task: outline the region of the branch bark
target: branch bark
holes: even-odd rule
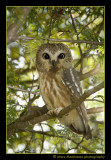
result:
[[[102,42],[89,41],[83,40],[72,40],[64,39],[66,40],[62,39],[55,39],[51,38],[48,40],[56,42],[64,42],[77,43],[84,43],[98,45],[104,45],[104,43]],[[45,40],[46,40],[46,39],[45,38]]]
[[[103,103],[105,102],[97,99],[92,98],[94,99],[87,99],[84,101],[96,101],[102,103]]]
[[[9,88],[19,91],[25,92],[37,95],[38,97],[40,94],[36,92],[33,92],[19,88],[12,86],[8,85],[7,88]]]
[[[56,42],[65,42],[76,43],[80,44],[81,43],[85,43],[95,45],[104,45],[104,42],[88,41],[86,40],[74,40],[64,39],[60,39],[46,38],[41,38],[44,40]],[[35,37],[29,37],[23,36],[19,36],[18,39],[31,40],[35,39]],[[40,37],[39,39],[41,39]]]
[[[23,18],[22,18],[17,22],[19,23],[14,23],[9,26],[7,32],[7,45],[11,43],[12,42],[16,41],[18,37],[18,31],[20,27],[29,13],[30,11],[33,7],[21,7],[23,12]]]
[[[97,113],[104,112],[104,107],[95,107],[97,108],[93,108],[87,109],[87,114],[92,114]]]
[[[79,75],[80,80],[82,80],[94,75],[101,73],[104,73],[104,70],[102,69],[100,69],[100,63],[96,65],[94,69],[84,74],[79,74]]]
[[[45,114],[38,117],[35,117],[29,120],[22,122],[24,121],[20,122],[22,121],[16,121],[16,122],[9,125],[8,124],[7,131],[7,137],[11,136],[13,133],[14,135],[14,133],[19,131],[19,129],[23,129],[29,126],[31,126],[37,123],[41,123],[40,122],[48,120],[54,118],[54,117],[47,114]],[[91,89],[87,91],[76,101],[71,105],[67,107],[66,107],[62,110],[60,112],[57,117],[60,117],[67,113],[78,106],[88,97],[92,94],[98,91],[104,87],[104,82],[102,82],[102,83]]]

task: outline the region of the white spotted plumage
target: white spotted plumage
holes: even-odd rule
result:
[[[74,76],[72,72],[72,68],[70,68],[70,72],[72,77],[72,81],[75,82],[75,80]]]

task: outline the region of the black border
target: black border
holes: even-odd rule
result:
[[[42,1],[37,0],[27,1],[21,0],[14,2],[16,1],[10,0],[2,0],[1,5],[2,3],[2,7],[0,7],[1,13],[0,19],[1,33],[1,45],[0,50],[1,48],[0,56],[3,56],[0,58],[1,62],[1,80],[3,77],[2,83],[0,84],[4,83],[4,85],[1,85],[2,92],[1,101],[1,111],[0,109],[1,116],[0,114],[1,121],[0,125],[1,129],[0,133],[2,134],[0,140],[0,156],[1,158],[1,154],[4,158],[2,159],[9,158],[15,159],[15,155],[19,156],[16,154],[6,154],[6,125],[6,108],[5,110],[6,102],[6,92],[5,94],[6,88],[5,89],[6,79],[6,72],[5,74],[6,66],[6,59],[5,55],[6,51],[6,17],[6,6],[105,6],[105,100],[105,118],[106,116],[105,123],[105,154],[57,154],[29,154],[25,156],[29,160],[33,158],[29,155],[36,155],[32,157],[34,158],[33,159],[41,158],[42,159],[55,159],[55,156],[58,160],[57,156],[63,156],[64,158],[60,157],[63,159],[73,159],[71,158],[65,158],[69,155],[70,157],[74,155],[75,156],[94,156],[90,159],[102,159],[104,158],[97,158],[98,155],[99,156],[105,156],[104,160],[105,159],[111,159],[111,111],[111,105],[110,107],[111,101],[110,102],[111,96],[110,94],[111,90],[111,86],[110,82],[111,76],[111,71],[108,70],[111,69],[110,64],[111,66],[110,57],[111,53],[110,49],[111,43],[110,38],[111,40],[111,28],[110,24],[111,20],[111,5],[109,1],[110,0],[88,0],[90,1],[82,0],[68,0],[67,4],[66,1],[61,4],[60,1],[55,0],[55,1],[49,0],[51,1],[40,0]],[[96,158],[94,158],[95,155],[96,157]]]
[[[72,0],[64,1],[66,0],[62,1],[63,0],[59,1],[61,0],[51,0],[53,1],[49,0],[45,1],[47,0],[34,0],[30,1],[22,0],[17,1],[11,0],[2,0],[2,3],[0,4],[7,6],[103,6],[107,3],[108,5],[108,0]],[[109,3],[110,5],[110,2]]]

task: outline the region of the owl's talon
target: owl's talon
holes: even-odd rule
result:
[[[57,116],[63,108],[57,108],[53,110],[49,110],[48,113],[49,115],[53,116]]]
[[[47,114],[51,116],[55,116],[54,117],[58,115],[53,111],[55,110],[50,110],[50,112],[49,110]]]

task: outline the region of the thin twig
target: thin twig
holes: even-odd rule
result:
[[[30,93],[34,94],[38,96],[39,96],[39,93],[35,92],[33,92],[19,88],[12,86],[8,85],[7,88],[9,88],[20,91]]]
[[[78,44],[78,47],[80,52],[81,58],[81,63],[80,72],[82,75],[83,65],[83,56],[84,58],[80,44]],[[77,32],[76,27],[74,21],[74,20],[72,16],[71,12],[70,10],[70,15],[72,22],[73,28],[75,32],[76,34]],[[79,37],[77,33],[77,40],[79,40]]]
[[[100,63],[98,63],[93,69],[88,72],[83,74],[79,74],[80,81],[81,80],[82,80],[94,75],[101,73],[104,73],[104,70],[100,68]]]
[[[7,31],[7,45],[11,43],[12,42],[16,41],[18,37],[18,31],[21,26],[23,23],[25,19],[33,7],[21,7],[22,12],[23,10],[23,15],[21,19],[16,23],[16,22],[11,24],[8,28]]]
[[[29,111],[30,109],[31,111],[31,106],[32,108],[31,104],[32,104],[34,100],[38,98],[38,96],[34,95],[32,99],[31,96],[31,91],[33,87],[34,81],[34,74],[32,69],[32,71],[33,79],[31,89],[30,87],[29,96],[29,101],[27,106]]]
[[[51,38],[48,40],[52,41],[57,42],[64,42],[77,43],[84,43],[96,45],[104,45],[104,42],[97,42],[93,41],[81,40],[76,40],[62,39],[55,39]],[[45,40],[46,40],[48,39],[42,38]]]
[[[51,11],[53,10],[50,8],[50,16],[51,18],[50,18],[49,31],[49,40],[48,38],[47,43],[49,43],[50,36],[51,36],[52,24],[52,19],[53,16]]]
[[[84,43],[96,45],[104,45],[104,42],[88,41],[86,40],[77,40],[63,39],[57,39],[49,38],[51,39],[47,38],[43,38],[37,37],[40,39],[47,40],[55,42],[65,42],[76,43],[80,44],[78,43]],[[19,36],[18,39],[24,39],[25,40],[26,39],[27,41],[28,37],[25,38],[25,36],[21,36],[23,37]],[[37,39],[35,37],[31,37],[31,41],[33,39]]]
[[[105,102],[100,100],[94,99],[87,99],[84,101],[96,101],[102,103],[103,103]]]
[[[83,148],[85,150],[91,153],[95,153],[97,152],[93,151],[82,145],[80,144],[83,142],[84,136],[82,139],[79,143],[74,140],[74,139],[67,137],[66,137],[59,135],[59,136],[54,134],[50,134],[47,132],[40,131],[28,130],[26,129],[24,130],[24,129],[20,131],[23,131],[29,131],[29,132],[42,134],[47,136],[60,138],[64,138],[71,141],[76,144],[76,146],[77,144],[76,148],[72,148],[74,149],[78,149],[77,148],[77,146],[80,147],[79,146]]]
[[[94,22],[95,19],[96,21],[97,17],[95,17],[95,18],[84,26],[78,34],[79,36],[80,32],[81,34],[83,30],[90,24]]]
[[[82,57],[83,59],[87,57],[87,53],[89,53],[92,49],[92,45],[90,45],[90,48],[86,51],[84,52]],[[79,59],[79,60],[74,66],[75,69],[80,63],[81,65],[81,59]]]

